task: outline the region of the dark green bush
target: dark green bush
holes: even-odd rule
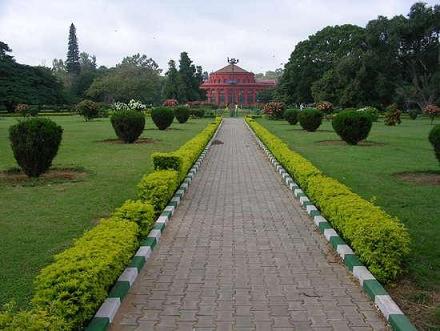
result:
[[[86,121],[99,117],[99,104],[94,102],[90,100],[83,100],[76,105],[76,109],[78,113],[82,116],[83,116]]]
[[[318,129],[322,122],[323,116],[322,112],[318,111],[317,109],[309,108],[299,112],[298,117],[299,122],[302,128],[307,131],[312,132],[316,131]]]
[[[206,109],[197,107],[198,108],[191,108],[190,111],[190,115],[196,118],[203,118],[205,114],[205,110]]]
[[[111,122],[116,134],[120,139],[126,143],[132,143],[137,140],[142,133],[144,129],[145,125],[145,115],[141,112],[130,110],[116,111],[111,117]]]
[[[409,114],[410,119],[414,120],[417,119],[419,113],[416,109],[412,109],[408,111],[408,116]]]
[[[359,112],[363,112],[368,114],[371,118],[373,122],[377,122],[379,118],[379,111],[377,108],[370,106],[362,108],[356,110]]]
[[[33,119],[24,120],[14,125],[9,128],[9,137],[14,156],[18,164],[27,176],[32,177],[38,177],[49,169],[53,160],[57,153],[61,142],[63,129],[50,119],[44,118],[31,118]]]
[[[156,126],[160,129],[158,130],[164,130],[169,127],[172,123],[174,119],[174,113],[172,109],[171,108],[163,107],[158,107],[153,109],[151,113],[151,117]]]
[[[440,125],[435,125],[430,132],[429,136],[429,140],[431,143],[433,145],[435,154],[439,162],[440,162]]]
[[[336,115],[332,121],[332,125],[335,131],[343,140],[352,145],[356,145],[360,141],[367,138],[372,126],[372,118],[370,114],[366,112],[358,111],[348,111],[344,112],[341,112]]]
[[[299,110],[290,108],[285,111],[283,117],[284,115],[284,118],[288,123],[292,125],[296,125],[298,121],[298,111]]]
[[[174,108],[174,114],[179,123],[186,123],[190,116],[190,110],[188,107],[184,106],[179,106]]]

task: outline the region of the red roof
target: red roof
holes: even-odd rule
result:
[[[249,72],[236,65],[233,66],[230,64],[214,72],[217,73],[230,73],[234,72],[235,73],[249,73]],[[234,70],[232,70],[232,67],[234,67]]]

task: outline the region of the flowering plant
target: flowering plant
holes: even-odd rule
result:
[[[163,106],[168,107],[172,107],[177,106],[178,102],[176,99],[166,99],[165,101],[164,99]]]
[[[285,106],[283,102],[270,102],[266,104],[265,104],[263,108],[263,113],[267,115],[270,119],[282,119],[285,110]]]
[[[333,109],[333,104],[330,102],[326,101],[322,101],[317,103],[316,108],[320,111],[326,114],[328,114],[332,113]]]
[[[143,104],[139,101],[133,99],[131,100],[130,100],[128,104],[121,102],[115,102],[113,105],[116,111],[131,110],[139,111],[143,111],[146,107],[147,106]]]
[[[424,109],[424,113],[431,119],[431,125],[435,117],[440,116],[440,107],[436,106],[437,105],[429,104],[431,105],[427,105]]]
[[[398,108],[396,104],[393,104],[387,107],[387,112],[385,113],[385,117],[384,121],[386,125],[391,126],[395,126],[396,124],[400,124],[401,122],[400,115],[401,117],[401,112]]]

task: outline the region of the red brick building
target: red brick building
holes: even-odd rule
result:
[[[204,81],[201,88],[207,91],[207,102],[221,106],[236,104],[246,106],[251,106],[256,104],[256,96],[258,92],[270,88],[274,88],[276,84],[276,80],[255,80],[255,74],[245,70],[236,65],[229,64],[229,65],[210,74],[208,80]]]

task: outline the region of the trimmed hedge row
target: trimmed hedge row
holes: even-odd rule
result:
[[[272,153],[320,209],[322,214],[331,222],[333,226],[352,247],[360,259],[380,281],[386,282],[395,279],[401,272],[401,262],[409,253],[410,238],[406,229],[397,218],[392,217],[376,206],[354,193],[346,186],[336,180],[326,176],[310,162],[299,154],[293,151],[281,140],[252,119],[246,118],[247,122]]]
[[[143,201],[150,203],[154,208],[155,213],[158,214],[165,208],[169,200],[171,199],[179,184],[178,175],[177,171],[173,170],[159,170],[146,175],[142,178],[138,185],[138,197]]]
[[[82,324],[91,318],[107,296],[108,291],[124,269],[138,246],[138,240],[139,226],[133,222],[127,222],[117,219],[107,219],[102,221],[96,226],[74,242],[72,247],[55,256],[55,262],[44,268],[37,277],[35,283],[35,294],[32,300],[34,307],[47,312],[52,316],[63,318],[67,330],[79,328]]]
[[[178,174],[179,183],[183,180],[186,174],[202,152],[204,148],[215,132],[221,121],[221,117],[216,117],[215,121],[211,123],[200,133],[175,151],[166,153],[157,152],[152,154],[152,159],[155,170],[175,170]]]
[[[129,262],[135,251],[139,246],[139,239],[146,236],[153,227],[156,217],[168,203],[180,183],[179,173],[174,170],[158,170],[144,176],[138,185],[138,192],[139,200],[127,200],[120,208],[116,209],[110,218],[101,220],[99,224],[75,241],[72,247],[55,256],[55,262],[42,269],[35,282],[35,294],[32,300],[33,305],[31,310],[16,313],[12,308],[0,313],[0,329],[11,330],[78,330],[93,317],[95,313],[107,296],[110,289]],[[199,156],[221,122],[220,117],[185,145],[184,153],[178,153],[179,161],[184,164],[185,175],[196,159],[192,159],[192,154]]]

